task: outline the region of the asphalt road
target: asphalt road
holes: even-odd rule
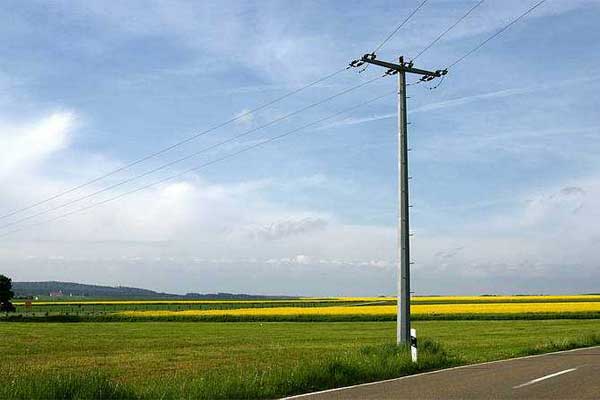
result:
[[[354,399],[527,399],[600,399],[600,347],[589,348],[475,365],[455,368],[378,382],[293,397],[308,400]]]

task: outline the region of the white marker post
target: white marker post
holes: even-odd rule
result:
[[[412,362],[416,363],[417,361],[417,339],[416,328],[415,330],[414,328],[410,330],[411,335],[410,339],[411,353]]]

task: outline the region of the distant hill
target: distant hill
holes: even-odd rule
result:
[[[83,284],[70,282],[47,281],[45,282],[13,282],[13,290],[18,297],[35,296],[47,296],[51,293],[57,294],[61,293],[65,296],[69,296],[103,298],[150,298],[179,297],[176,295],[155,292],[151,290],[118,286],[116,287]]]
[[[152,290],[120,286],[115,287],[68,282],[52,281],[47,281],[43,282],[13,282],[13,289],[16,297],[52,296],[57,298],[74,296],[78,297],[116,299],[238,299],[242,300],[263,299],[277,299],[296,298],[291,296],[267,296],[244,294],[221,293],[211,294],[189,293],[185,295],[181,295],[152,291]]]

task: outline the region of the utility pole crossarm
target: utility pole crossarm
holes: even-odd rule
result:
[[[388,76],[392,70],[394,74],[398,72],[410,73],[420,75],[422,75],[421,80],[429,81],[443,76],[447,74],[447,69],[432,71],[414,68],[412,62],[404,62],[402,58],[399,60],[402,61],[398,64],[377,60],[375,54],[371,53],[363,55],[359,60],[354,61],[349,65],[353,67],[359,66],[365,63],[372,64],[388,68]]]
[[[412,63],[405,63],[404,65],[396,64],[378,60],[374,58],[370,57],[370,55],[364,55],[361,59],[363,62],[377,65],[382,66],[395,71],[399,72],[403,71],[409,73],[435,77],[440,77],[446,74],[448,72],[444,70],[429,71],[412,67]]]

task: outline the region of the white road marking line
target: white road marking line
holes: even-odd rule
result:
[[[513,389],[517,389],[531,385],[539,382],[545,380],[558,376],[577,370],[577,368],[572,368],[570,369],[564,370],[535,379],[520,385],[514,386]]]

